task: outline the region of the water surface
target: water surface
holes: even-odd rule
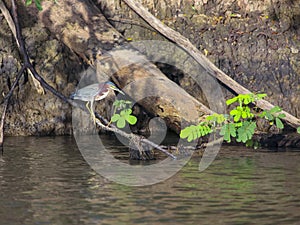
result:
[[[271,152],[265,151],[256,152],[238,147],[224,147],[210,167],[203,172],[199,173],[198,168],[200,157],[194,156],[182,170],[174,176],[167,180],[158,184],[144,187],[134,187],[126,186],[109,181],[92,170],[82,157],[72,137],[62,137],[24,138],[6,138],[5,143],[4,162],[0,162],[0,224],[92,224],[300,224],[300,150]],[[113,140],[108,139],[107,143],[114,151],[127,156],[126,152]]]

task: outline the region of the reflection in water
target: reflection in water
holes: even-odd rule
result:
[[[300,219],[300,152],[254,152],[236,147],[224,148],[210,167],[202,173],[198,172],[199,157],[193,157],[181,171],[169,179],[156,185],[141,187],[130,187],[111,182],[94,172],[83,159],[77,148],[74,140],[70,137],[42,138],[30,138],[7,138],[5,144],[4,162],[0,162],[0,218],[1,224],[123,224],[251,224],[255,223],[264,224],[297,224]],[[111,141],[111,146],[115,146],[114,151],[122,150],[115,142],[108,139],[107,144]]]

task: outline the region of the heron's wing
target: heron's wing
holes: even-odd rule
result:
[[[76,91],[75,96],[74,94],[74,99],[78,99],[84,101],[92,101],[97,94],[98,94],[99,90],[99,84],[97,83],[95,83],[82,88]]]

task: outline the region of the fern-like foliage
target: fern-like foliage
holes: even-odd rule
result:
[[[193,125],[189,126],[182,130],[181,129],[180,137],[184,139],[185,139],[186,137],[189,142],[193,140],[195,140],[212,132],[212,129],[207,124],[203,123],[202,123],[198,125]]]
[[[260,144],[252,139],[254,134],[257,127],[256,120],[259,117],[267,120],[272,125],[274,124],[278,129],[283,129],[284,127],[282,120],[286,115],[282,113],[282,109],[280,107],[276,106],[269,110],[265,110],[258,113],[257,110],[252,110],[249,105],[257,101],[262,99],[268,95],[264,94],[254,94],[241,94],[233,98],[227,100],[225,104],[230,105],[235,104],[235,106],[229,113],[229,115],[225,114],[219,114],[215,113],[206,117],[206,121],[198,125],[192,125],[183,129],[180,134],[180,138],[187,138],[188,141],[191,141],[208,134],[219,131],[219,134],[223,136],[224,140],[229,143],[234,139],[238,142],[246,143],[246,146],[251,147],[257,148]],[[300,135],[300,127],[296,130]]]

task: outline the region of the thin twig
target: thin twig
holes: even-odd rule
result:
[[[14,23],[14,22],[9,12],[9,11],[2,0],[0,2],[0,7],[1,11],[5,18],[15,38],[16,42],[19,48],[19,44],[16,33],[16,29]]]
[[[13,92],[17,85],[25,69],[25,66],[22,66],[22,67],[18,73],[16,78],[11,88],[6,96],[5,95],[3,106],[3,110],[0,123],[0,148],[2,155],[4,150],[4,148],[3,150],[4,136],[4,124],[6,115],[6,111],[9,103],[9,101],[13,93]]]

